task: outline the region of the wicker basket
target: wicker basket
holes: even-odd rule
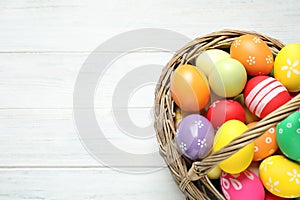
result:
[[[218,188],[219,183],[215,184],[206,176],[207,172],[220,162],[226,159],[243,147],[252,142],[270,128],[282,120],[300,107],[300,95],[298,95],[290,101],[263,119],[255,126],[249,129],[239,137],[235,139],[229,144],[223,148],[200,161],[193,162],[181,156],[177,149],[174,139],[175,131],[175,111],[176,105],[173,101],[170,94],[170,78],[176,67],[182,64],[190,63],[204,50],[217,48],[220,49],[228,49],[233,40],[242,35],[247,34],[252,34],[257,36],[266,42],[275,55],[284,45],[279,41],[270,37],[255,32],[235,30],[223,30],[221,31],[212,33],[196,39],[186,45],[176,53],[163,70],[157,85],[155,93],[155,127],[161,155],[165,160],[177,184],[186,197],[186,199],[224,199]]]

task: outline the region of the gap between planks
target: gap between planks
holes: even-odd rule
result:
[[[16,51],[0,51],[0,54],[81,54],[102,53],[175,53],[175,51],[164,50],[160,49],[156,50],[157,49],[138,49],[140,50],[122,51],[93,51],[95,50],[89,51],[24,51],[20,50]]]
[[[64,165],[58,166],[60,165],[55,166],[51,166],[33,165],[32,166],[28,165],[29,166],[23,165],[16,166],[18,165],[14,166],[0,166],[0,170],[7,170],[14,169],[18,170],[18,169],[22,170],[27,169],[31,170],[32,169],[73,169],[109,169],[113,170],[118,171],[117,169],[157,169],[157,170],[169,168],[166,166],[159,166],[161,167],[155,166],[94,166],[74,165],[70,166],[68,165]]]

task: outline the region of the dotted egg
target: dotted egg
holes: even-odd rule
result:
[[[238,38],[234,41],[233,42],[230,48],[230,53],[231,57],[238,60],[243,64],[246,69],[248,75],[254,76],[261,75],[266,75],[270,73],[273,68],[273,55],[270,49],[266,43],[258,37],[254,35],[243,35]]]
[[[254,154],[253,161],[258,161],[262,160],[267,157],[273,154],[277,151],[278,147],[276,139],[276,126],[274,126],[266,131],[264,134],[257,138],[254,142]],[[257,123],[258,122],[253,122],[247,125],[249,128],[256,125]]]
[[[289,116],[277,125],[277,132],[276,136],[279,148],[283,153],[286,156],[291,159],[296,161],[300,161],[300,149],[299,151],[300,143],[300,112],[294,112]]]
[[[214,131],[213,127],[209,121],[204,117],[198,114],[192,114],[183,118],[179,124],[176,135],[176,142],[179,149],[181,153],[187,157],[192,160],[198,160],[208,155],[211,151],[214,139]]]

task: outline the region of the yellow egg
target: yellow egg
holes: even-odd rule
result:
[[[300,165],[296,163],[289,160],[281,155],[276,155],[266,158],[260,165],[259,170],[260,178],[266,189],[273,194],[281,197],[288,198],[300,197]]]
[[[282,48],[279,52],[275,59],[274,66],[274,77],[277,79],[287,88],[289,92],[296,92],[300,91],[300,44],[295,43],[291,43]]]
[[[219,163],[219,167],[224,171],[231,174],[236,174],[241,172],[248,168],[249,164],[250,165],[253,158],[254,152],[254,143],[252,142],[238,151],[227,159]],[[211,151],[215,152],[231,142],[233,139],[239,136],[245,131],[249,128],[245,125],[245,124],[238,120],[229,120],[222,125],[217,132],[215,136],[213,150]]]
[[[221,174],[221,170],[219,166],[217,166],[219,165],[215,166],[212,170],[207,173],[207,177],[210,179],[218,179],[219,178]]]
[[[176,108],[175,113],[175,128],[177,129],[179,125],[179,124],[182,120],[183,117],[182,116],[181,110],[178,108]]]

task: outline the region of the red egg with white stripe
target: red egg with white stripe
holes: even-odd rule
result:
[[[245,103],[249,110],[257,116],[263,118],[273,111],[280,107],[291,99],[290,95],[287,89],[277,80],[272,77],[266,76],[256,76],[248,81],[245,88],[244,93]]]

